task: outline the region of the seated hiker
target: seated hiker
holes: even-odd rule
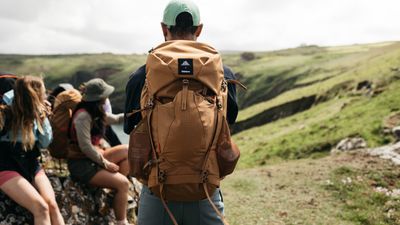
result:
[[[71,90],[75,88],[71,84],[67,83],[60,83],[50,94],[48,98],[48,100],[51,104],[52,105],[52,109],[54,109],[54,106],[55,100],[59,94],[67,90]],[[121,142],[113,129],[110,125],[106,125],[105,138],[112,147],[116,146],[121,144]],[[108,113],[112,114],[112,107],[109,99],[107,98],[104,105],[104,110],[107,114]]]
[[[78,103],[80,103],[82,99],[80,92],[74,88],[71,84],[65,83],[61,83],[49,94],[48,100],[52,105],[52,113],[49,118],[53,131],[53,140],[48,149],[50,154],[53,158],[62,160],[68,158],[68,145],[69,139],[68,130],[72,115]],[[121,144],[120,140],[110,125],[106,124],[104,139],[107,141],[107,146],[113,147]],[[112,115],[111,105],[108,97],[104,105],[104,112]],[[64,161],[59,161],[57,162],[61,163]],[[64,167],[61,165],[60,169]]]
[[[14,89],[4,94],[3,100],[6,105],[1,105],[0,118],[0,190],[20,205],[30,211],[34,217],[34,225],[65,224],[55,199],[54,191],[49,180],[38,162],[38,158],[40,155],[40,148],[46,148],[52,140],[52,130],[47,116],[50,111],[49,105],[45,99],[45,88],[41,78],[30,76],[17,78]]]
[[[70,127],[71,147],[69,151],[68,167],[72,178],[77,181],[98,187],[109,188],[116,191],[112,206],[117,220],[117,224],[127,224],[126,216],[129,182],[127,176],[128,172],[127,149],[128,145],[119,145],[109,148],[104,147],[101,142],[104,136],[106,125],[121,122],[123,122],[124,114],[114,115],[105,112],[103,106],[105,101],[114,90],[114,87],[109,85],[101,79],[97,78],[85,83],[82,92],[82,101],[77,105],[72,118],[72,122]]]

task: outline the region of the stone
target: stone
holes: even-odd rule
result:
[[[396,141],[400,141],[400,126],[397,126],[393,128],[392,131],[393,134],[396,139]]]
[[[359,149],[363,149],[367,147],[367,145],[366,141],[362,138],[358,137],[353,137],[355,138],[346,138],[342,140],[338,143],[333,151],[349,151]]]
[[[368,154],[379,157],[383,159],[390,160],[393,164],[398,165],[400,165],[400,142],[396,142],[398,143],[383,146],[371,149],[368,149]]]

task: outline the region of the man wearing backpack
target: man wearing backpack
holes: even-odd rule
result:
[[[152,168],[147,177],[142,180],[144,184],[140,199],[138,221],[139,225],[184,224],[196,225],[227,224],[223,219],[224,206],[219,188],[209,188],[213,183],[213,172],[203,171],[203,183],[210,183],[204,185],[204,198],[192,200],[173,200],[180,198],[174,198],[174,186],[167,182],[163,185],[163,167],[167,166],[164,161],[173,162],[174,156],[169,158],[160,153],[160,149],[175,148],[168,145],[171,140],[170,136],[178,135],[175,140],[175,145],[180,145],[183,141],[188,147],[192,142],[189,137],[197,138],[218,133],[228,126],[214,118],[221,118],[231,124],[235,122],[238,111],[236,100],[236,89],[234,85],[224,80],[235,80],[233,72],[222,64],[218,54],[213,48],[195,41],[200,35],[203,26],[200,22],[200,16],[198,8],[193,2],[186,0],[173,0],[165,8],[161,27],[166,42],[150,53],[147,63],[131,75],[126,87],[126,92],[124,132],[131,135],[130,148],[132,143],[132,133],[144,124],[148,124],[151,135],[150,142],[153,150],[150,154],[153,159],[147,162],[144,168],[148,167]],[[204,138],[203,144],[207,150],[205,158],[213,161],[205,163],[211,168],[210,164],[216,161],[215,151],[210,151],[220,137]],[[186,114],[180,112],[190,111],[194,106],[202,109],[198,112],[201,121],[185,121]],[[169,63],[172,71],[178,70],[174,77],[162,77],[159,68]],[[204,85],[199,88],[194,87],[202,81],[212,83],[212,79],[217,80],[217,75],[222,74],[217,83],[222,81],[222,86]],[[197,132],[199,126],[204,127],[212,123],[217,120],[217,125],[203,132]],[[202,54],[203,50],[205,55],[193,60],[183,57],[196,52]],[[179,84],[169,88],[162,84],[167,78],[173,80],[168,84],[177,83]],[[210,75],[215,74],[216,79],[198,75],[203,73],[200,67]],[[161,129],[164,123],[168,126],[171,134],[166,135]],[[188,49],[187,54],[181,58],[179,49]],[[173,182],[167,169],[165,181]],[[207,107],[212,108],[215,104],[219,107],[207,114]],[[168,53],[177,54],[179,59],[175,61],[174,56],[170,56],[161,53]],[[190,188],[188,189],[177,189],[184,195]],[[140,136],[139,141],[146,140],[146,136]],[[149,65],[156,61],[162,63],[158,65]],[[226,176],[220,174],[215,184],[219,183],[219,178]],[[166,114],[178,112],[169,118]],[[187,159],[189,162],[192,156],[189,152]],[[154,95],[153,91],[159,87],[159,91]],[[164,92],[164,96],[160,97],[159,92]],[[225,92],[224,97],[217,94]],[[182,174],[175,177],[183,178]],[[132,162],[130,166],[137,167]],[[209,194],[206,189],[213,191]],[[158,78],[161,83],[156,83]],[[203,109],[200,105],[206,105]],[[183,137],[179,141],[179,135]],[[185,123],[183,127],[178,126]],[[184,155],[179,157],[185,159]],[[176,94],[176,89],[180,90]],[[213,64],[214,68],[209,67]],[[178,129],[174,130],[177,125]]]

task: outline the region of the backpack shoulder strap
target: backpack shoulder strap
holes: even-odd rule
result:
[[[73,136],[72,134],[74,126],[73,125],[73,121],[78,113],[85,111],[86,111],[86,110],[82,108],[80,109],[79,109],[72,113],[69,123],[68,128],[68,139],[72,140]]]
[[[9,130],[10,128],[10,118],[8,110],[6,105],[0,105],[0,122],[4,123],[3,124],[0,131],[0,137],[4,136]]]

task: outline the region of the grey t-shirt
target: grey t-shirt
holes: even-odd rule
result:
[[[104,159],[102,154],[98,152],[94,146],[91,141],[91,127],[92,119],[90,115],[87,111],[79,111],[74,118],[73,123],[75,127],[77,138],[78,143],[79,147],[84,154],[90,159],[103,167],[104,167]],[[124,118],[124,113],[118,114],[114,114],[106,113],[106,117],[105,119],[107,124],[109,125],[113,124],[122,123]]]

